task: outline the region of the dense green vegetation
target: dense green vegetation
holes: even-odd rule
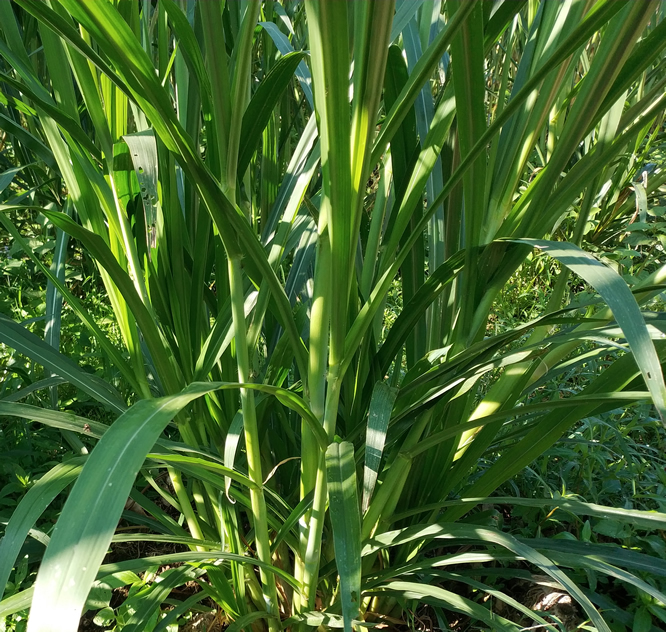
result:
[[[31,632],[109,629],[128,631],[325,629],[580,630],[650,632],[666,625],[666,390],[661,364],[666,361],[664,105],[666,101],[666,3],[659,0],[284,0],[5,0],[0,3],[0,337],[0,452],[3,457],[0,496],[0,627]]]

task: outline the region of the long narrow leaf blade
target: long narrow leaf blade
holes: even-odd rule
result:
[[[123,412],[126,408],[120,396],[113,387],[98,377],[84,372],[68,358],[60,353],[24,327],[0,314],[0,341],[23,354],[76,386],[104,405],[117,412]]]
[[[345,632],[352,632],[352,621],[359,619],[361,576],[361,537],[360,533],[361,527],[358,502],[353,444],[347,442],[330,444],[326,452],[326,466],[328,485],[329,506],[332,518],[336,561],[340,578],[340,589]]]
[[[213,386],[194,384],[175,396],[138,402],[117,420],[105,434],[90,455],[63,509],[44,557],[37,577],[28,628],[29,632],[51,632],[55,621],[60,632],[77,631],[82,609],[110,543],[136,475],[148,453],[164,428],[179,411],[192,400],[211,390]]]
[[[363,487],[362,512],[366,511],[370,503],[379,472],[389,421],[395,400],[397,396],[397,389],[392,388],[383,382],[378,382],[373,392],[369,410],[366,441],[366,448]]]
[[[13,566],[28,533],[38,519],[57,495],[79,475],[84,461],[84,457],[77,457],[54,467],[30,488],[14,511],[0,543],[0,599],[4,591]]]
[[[609,306],[626,339],[630,346],[662,421],[666,428],[666,387],[660,362],[643,317],[630,289],[620,276],[593,256],[570,243],[531,239],[520,239],[515,241],[536,247],[557,260],[584,279],[596,289]]]

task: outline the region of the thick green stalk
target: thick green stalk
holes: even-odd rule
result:
[[[329,343],[327,387],[323,424],[330,441],[335,431],[342,380],[341,363],[343,357],[350,290],[349,281],[356,248],[353,238],[354,224],[352,184],[352,163],[350,151],[351,128],[349,112],[348,88],[349,84],[348,11],[347,4],[333,1],[315,2],[307,0],[305,4],[310,42],[312,75],[318,126],[321,143],[321,157],[323,184],[320,207],[319,228],[320,236],[326,229],[330,247],[328,283],[315,289],[320,295],[326,294],[328,300],[326,311],[330,316],[330,323],[321,321],[315,325],[327,327],[316,332],[318,343],[315,353],[322,353],[321,361],[326,354],[321,344],[325,339]],[[327,497],[326,472],[324,455],[319,453],[317,463],[313,503],[308,530],[303,573],[303,601],[312,609],[315,605]],[[311,389],[320,390],[322,383],[321,369],[317,367],[316,386],[311,385]]]
[[[323,222],[319,223],[321,232],[315,281],[316,298],[311,325],[309,380],[311,404],[314,413],[322,416],[323,425],[329,441],[333,440],[336,425],[341,386],[342,385],[340,365],[333,362],[332,352],[329,358],[328,377],[325,373],[328,340],[332,266],[327,229],[320,227],[326,225],[326,214],[323,214]],[[318,451],[314,481],[314,494],[313,505],[309,515],[302,572],[303,595],[301,603],[304,608],[315,609],[316,593],[321,555],[322,536],[327,502],[327,487],[325,453]],[[310,469],[316,463],[309,463]]]
[[[190,499],[181,477],[180,472],[171,467],[166,467],[182,512],[184,516],[192,536],[199,539],[205,539],[198,521],[197,517],[192,508]]]
[[[348,47],[342,44],[348,38],[348,19],[346,3],[334,2],[312,2],[308,0],[305,4],[309,26],[312,72],[317,119],[321,144],[322,183],[321,220],[326,221],[331,247],[331,259],[330,350],[329,365],[339,364],[343,357],[349,298],[349,280],[356,246],[352,238],[354,225],[353,210],[350,144],[351,130],[348,95],[349,75],[349,60]]]
[[[263,481],[261,461],[261,449],[253,391],[242,387],[240,391],[249,478],[257,485],[250,490],[252,513],[254,522],[256,549],[259,560],[267,564],[271,564],[271,552],[268,533],[267,511],[263,488]],[[247,384],[250,380],[250,367],[247,343],[247,330],[244,312],[244,297],[241,260],[239,256],[231,256],[228,261],[232,314],[235,334],[236,352],[239,382]],[[270,630],[279,630],[278,602],[274,575],[262,569],[261,575],[263,594],[267,611],[276,617],[269,620]]]
[[[303,578],[303,602],[314,610],[321,553],[322,534],[327,501],[327,485],[325,459],[325,453],[320,453],[316,479],[313,503],[309,527]],[[324,427],[330,442],[332,442],[335,430],[342,383],[341,368],[339,364],[329,365],[328,386],[324,419]]]
[[[327,232],[324,227],[317,242],[317,258],[315,271],[314,290],[310,328],[308,378],[307,382],[310,408],[318,420],[324,421],[326,401],[326,370],[328,353],[329,301],[328,302],[331,273],[330,250]],[[310,428],[303,421],[301,437],[301,500],[315,489],[319,480],[319,497],[323,487],[319,479],[325,470],[324,457]],[[307,608],[312,577],[310,569],[307,584],[304,580],[306,573],[306,559],[311,558],[313,553],[308,554],[314,514],[316,526],[319,516],[315,508],[322,504],[315,499],[312,510],[306,514],[301,522],[300,531],[301,554],[295,561],[295,578],[304,583],[304,596],[294,595],[294,608],[296,612]],[[325,502],[325,485],[323,489]]]

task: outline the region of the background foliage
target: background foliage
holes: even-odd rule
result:
[[[663,186],[665,5],[658,0],[382,1],[6,0],[0,3],[0,216],[3,256],[0,332],[4,365],[0,399],[6,483],[0,495],[5,532],[0,545],[0,616],[8,629],[74,630],[86,622],[120,630],[172,630],[197,624],[272,630],[387,625],[398,628],[652,630],[664,625],[665,527],[664,420],[666,409],[663,300]]]

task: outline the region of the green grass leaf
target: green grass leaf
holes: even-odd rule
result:
[[[0,543],[0,599],[3,594],[13,566],[28,534],[38,519],[59,493],[77,478],[85,461],[85,457],[77,457],[54,467],[45,474],[31,487],[13,512]]]
[[[259,22],[259,25],[264,28],[270,36],[279,52],[284,56],[294,52],[294,49],[286,36],[280,30],[277,25],[271,22]],[[312,80],[310,72],[305,62],[301,61],[298,65],[295,74],[311,109],[314,109],[314,98],[312,90]]]
[[[397,394],[397,389],[392,388],[384,382],[378,382],[375,386],[369,408],[365,447],[365,462],[363,484],[362,512],[367,511],[372,496],[379,472],[390,417]]]
[[[452,610],[482,622],[490,626],[492,630],[500,630],[504,632],[515,631],[522,629],[519,625],[508,620],[494,613],[483,606],[469,599],[460,596],[448,590],[439,587],[421,583],[402,581],[393,581],[383,585],[380,589],[363,592],[368,595],[380,595],[387,594],[406,599],[412,599],[431,604],[443,605]]]
[[[73,384],[105,406],[116,412],[123,413],[127,408],[121,397],[113,387],[97,376],[83,371],[71,360],[60,353],[44,341],[21,325],[0,314],[0,341],[48,369]]]
[[[253,623],[262,619],[270,618],[274,615],[269,615],[269,613],[260,611],[254,611],[238,618],[226,628],[227,632],[240,632],[252,626]]]
[[[359,618],[361,600],[360,596],[361,584],[360,521],[353,445],[347,442],[330,444],[326,452],[326,467],[328,486],[329,507],[331,512],[337,569],[340,576],[340,592],[344,622],[346,632],[353,632],[352,622]]]
[[[394,546],[417,540],[444,539],[466,539],[478,540],[487,543],[495,543],[534,564],[560,584],[576,599],[599,630],[610,632],[610,628],[575,582],[570,579],[567,575],[554,565],[552,561],[534,549],[510,535],[493,529],[484,528],[469,524],[442,523],[428,526],[418,525],[401,530],[392,531],[373,537],[365,544],[361,554],[365,556],[382,548]]]
[[[529,239],[514,240],[535,247],[556,259],[572,271],[581,277],[596,289],[609,306],[626,339],[629,344],[664,425],[666,428],[666,387],[660,362],[646,325],[637,303],[630,289],[621,277],[591,254],[584,251],[571,243]]]
[[[54,619],[63,632],[77,630],[80,614],[92,584],[107,550],[137,473],[145,458],[166,425],[189,402],[215,388],[198,384],[189,387],[177,395],[161,399],[140,401],[123,414],[105,434],[90,455],[64,507],[44,556],[36,581],[29,626],[30,632],[51,631]]]
[[[243,116],[240,141],[240,149],[238,161],[238,173],[242,175],[246,171],[253,153],[256,149],[262,133],[267,124],[271,114],[289,84],[296,69],[306,54],[299,52],[293,52],[282,56],[272,68],[264,80],[259,84],[248,105]]]

